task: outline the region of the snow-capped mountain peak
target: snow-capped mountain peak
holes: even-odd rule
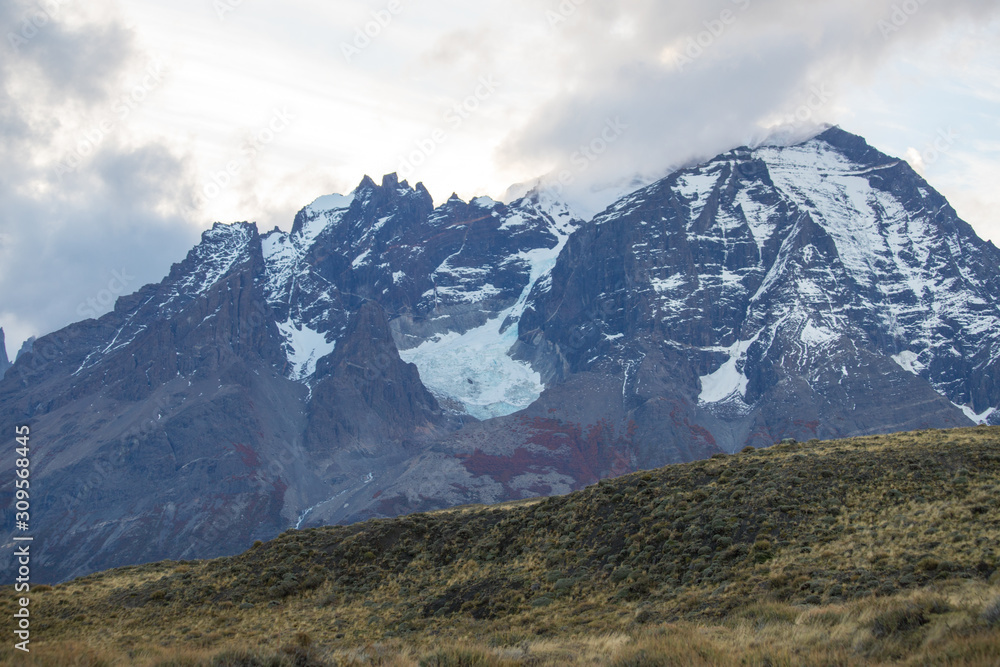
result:
[[[305,208],[310,214],[317,215],[324,212],[338,211],[348,209],[355,199],[353,191],[350,195],[332,194],[319,197]]]
[[[1000,402],[1000,387],[990,377],[1000,367],[999,252],[976,236],[937,193],[904,162],[881,153],[856,136],[834,127],[798,143],[769,141],[755,148],[743,147],[675,173],[618,200],[572,238],[574,260],[555,269],[552,291],[544,295],[523,328],[536,333],[520,342],[538,366],[564,372],[604,372],[636,365],[632,358],[690,369],[683,400],[708,416],[717,440],[725,442],[795,409],[811,423],[855,422],[860,430],[886,419],[878,405],[903,387],[928,405],[921,413],[899,405],[898,423],[936,412],[942,420],[962,423],[962,413],[974,421],[993,420]],[[815,406],[845,393],[860,399],[821,410]],[[554,350],[567,362],[562,366],[544,360]]]

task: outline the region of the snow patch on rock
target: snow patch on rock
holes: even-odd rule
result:
[[[953,403],[957,408],[961,409],[966,416],[972,421],[978,425],[983,425],[988,423],[993,414],[997,412],[997,408],[990,408],[980,414],[976,414],[971,406],[964,405],[960,405]]]
[[[760,336],[760,332],[750,340],[745,341],[740,340],[728,347],[707,348],[707,351],[724,352],[729,358],[715,371],[700,378],[701,390],[699,396],[699,404],[708,406],[724,404],[744,410],[749,410],[750,406],[745,403],[746,392],[749,381],[744,372],[747,352]]]
[[[899,366],[908,372],[918,376],[925,369],[925,365],[920,362],[917,354],[911,351],[904,351],[891,357]]]
[[[291,319],[284,322],[276,324],[285,341],[284,347],[291,370],[288,376],[292,379],[302,381],[312,376],[316,369],[316,364],[318,360],[334,351],[337,341],[327,341],[325,334],[316,331]]]

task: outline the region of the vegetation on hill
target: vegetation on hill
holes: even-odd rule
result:
[[[203,562],[166,562],[119,569],[32,591],[33,653],[23,664],[48,665],[440,665],[739,665],[1000,664],[1000,428],[976,428],[788,444],[611,479],[567,496],[377,520],[350,526],[290,531],[239,556]],[[1,614],[13,614],[14,594],[4,596]],[[3,646],[0,660],[14,653]]]

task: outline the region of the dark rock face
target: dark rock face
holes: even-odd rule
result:
[[[505,205],[483,197],[467,203],[454,196],[436,209],[426,189],[386,176],[380,185],[366,177],[351,195],[322,197],[296,215],[292,231],[259,235],[254,224],[215,225],[163,281],[120,299],[112,312],[43,337],[24,350],[0,382],[0,430],[32,425],[32,520],[39,532],[33,581],[55,581],[116,565],[166,558],[208,557],[236,552],[289,528],[570,491],[606,477],[793,437],[801,440],[1000,420],[1000,250],[980,240],[935,191],[907,166],[837,128],[797,146],[741,148],[635,191],[586,224],[544,190]],[[1,514],[12,525],[11,475],[0,470]],[[8,547],[0,556],[2,581],[12,579]]]

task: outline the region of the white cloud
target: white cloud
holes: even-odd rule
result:
[[[21,332],[43,333],[77,319],[77,305],[101,290],[109,272],[133,261],[141,281],[158,280],[212,220],[257,220],[262,228],[289,226],[295,211],[321,193],[350,190],[366,172],[376,177],[395,170],[440,127],[448,132],[409,180],[423,180],[435,197],[489,195],[499,198],[508,185],[567,168],[581,191],[608,184],[620,187],[637,173],[649,177],[751,140],[769,126],[797,117],[805,123],[838,122],[888,152],[910,159],[981,233],[997,239],[995,184],[1000,55],[996,0],[922,3],[914,14],[894,15],[894,0],[846,0],[806,3],[789,0],[624,0],[614,3],[553,0],[408,1],[349,62],[342,50],[389,4],[382,0],[324,3],[313,0],[237,4],[221,18],[204,0],[100,2],[70,4],[14,56],[0,58],[0,326]],[[54,165],[83,145],[108,118],[116,121],[73,173],[57,178]],[[448,112],[475,92],[483,76],[499,80],[498,88],[455,126]],[[1,33],[15,31],[35,5],[25,0],[0,3]],[[121,119],[117,107],[144,82],[154,57],[162,61],[164,74]],[[962,137],[951,152],[931,164],[924,150],[941,129],[951,127]],[[615,118],[626,127],[593,160],[580,149],[599,142]],[[295,117],[265,142],[259,141],[278,108]],[[213,198],[205,194],[234,161],[240,166]]]
[[[926,165],[920,151],[913,147],[909,147],[905,154],[905,158],[913,168],[917,172],[922,175],[925,175]]]
[[[0,34],[7,35],[0,69],[0,321],[8,335],[7,347],[13,355],[27,336],[43,334],[82,318],[89,299],[102,298],[114,271],[124,269],[132,277],[127,292],[162,276],[171,260],[180,259],[198,231],[184,220],[191,203],[186,161],[154,138],[133,135],[128,121],[143,103],[150,103],[151,87],[143,88],[149,56],[136,46],[134,33],[122,25],[112,6],[100,2],[85,8],[63,3],[61,11],[43,15],[38,5],[19,0],[0,5]],[[110,301],[100,304],[100,310],[110,310]]]

